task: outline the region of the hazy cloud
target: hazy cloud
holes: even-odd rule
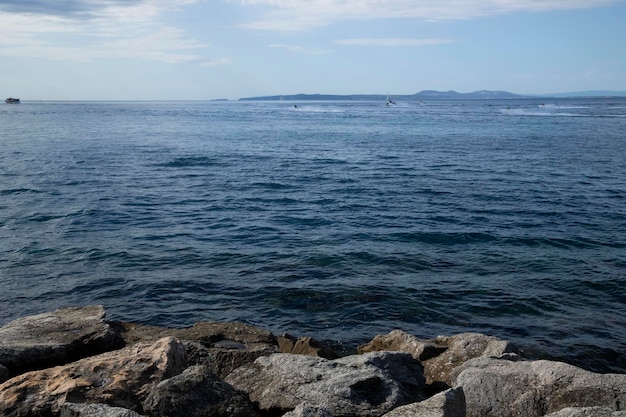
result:
[[[421,39],[419,38],[358,38],[356,39],[343,39],[334,41],[334,43],[344,45],[376,46],[388,46],[411,47],[444,44],[453,42],[450,39],[428,38]]]
[[[0,55],[42,58],[61,60],[86,61],[101,58],[141,58],[171,63],[200,61],[202,56],[190,51],[205,48],[209,46],[187,37],[182,29],[160,25],[159,18],[165,13],[185,5],[194,3],[198,0],[78,0],[60,1],[26,0],[0,0]]]
[[[247,24],[246,27],[257,29],[276,30],[301,30],[329,24],[333,22],[344,20],[391,18],[415,18],[427,20],[457,20],[522,11],[540,11],[574,9],[597,7],[618,2],[620,0],[468,0],[462,1],[452,0],[286,0],[240,0],[243,5],[265,6],[266,12],[261,18]]]
[[[296,45],[286,44],[270,44],[269,47],[273,48],[277,48],[286,50],[290,52],[303,54],[310,55],[320,55],[329,53],[330,51],[326,49],[314,48],[300,46]]]

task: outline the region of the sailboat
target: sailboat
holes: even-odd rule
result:
[[[391,100],[389,95],[387,95],[386,106],[394,105],[396,104],[395,102]]]

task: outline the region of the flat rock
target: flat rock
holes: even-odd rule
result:
[[[65,403],[61,409],[60,417],[145,417],[135,412],[127,409],[118,407],[114,407],[104,404],[87,404]]]
[[[291,411],[304,402],[325,408],[335,417],[349,416],[370,417],[379,416],[401,405],[424,399],[424,380],[420,363],[407,353],[395,352],[373,352],[362,355],[355,355],[333,360],[310,356],[280,353],[258,358],[253,364],[243,366],[233,371],[225,380],[236,388],[248,393],[251,400],[257,403],[261,411],[274,413]]]
[[[21,318],[11,322],[0,328],[0,363],[6,367],[11,376],[29,370],[47,367],[69,362],[84,357],[110,350],[120,345],[120,337],[109,324],[104,321],[105,311],[102,306],[89,306],[58,309],[52,312]]]
[[[236,391],[233,387],[209,373],[205,367],[199,366],[192,366],[180,374],[161,382],[153,388],[148,396],[143,402],[143,410],[151,417],[253,417],[258,415],[246,394]]]
[[[400,351],[409,353],[421,361],[424,368],[424,374],[427,384],[432,385],[451,386],[451,374],[454,369],[473,358],[484,356],[500,356],[507,353],[519,353],[518,349],[511,343],[494,337],[476,333],[463,333],[451,336],[439,336],[433,339],[421,339],[400,330],[395,330],[387,334],[377,336],[370,342],[358,348],[359,353],[375,351]]]
[[[538,417],[570,407],[601,407],[614,411],[623,410],[626,400],[626,375],[593,373],[564,363],[544,360],[537,361],[511,360],[483,357],[469,360],[456,370],[453,376],[454,387],[462,387],[465,397],[467,412],[467,417],[476,417],[488,415],[503,417],[515,416]]]
[[[86,358],[66,365],[22,374],[7,381],[0,385],[0,415],[15,417],[34,417],[58,415],[63,404],[67,402],[78,403],[103,403],[141,412],[141,403],[149,394],[152,388],[161,381],[182,372],[185,366],[185,352],[182,343],[172,338],[163,338],[153,343],[137,344],[130,347]]]
[[[399,407],[384,415],[383,417],[465,417],[465,402],[463,390],[460,388],[446,390],[431,397],[424,401],[410,404]]]

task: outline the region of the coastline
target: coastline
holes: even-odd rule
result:
[[[379,335],[350,355],[342,356],[309,337],[277,336],[268,331],[241,323],[199,322],[188,328],[177,329],[106,320],[104,306],[66,308],[16,320],[0,328],[0,415],[11,417],[34,416],[262,416],[335,416],[339,417],[470,416],[626,416],[626,374],[596,374],[562,362],[526,359],[513,343],[479,333],[466,333],[423,340],[399,330]]]

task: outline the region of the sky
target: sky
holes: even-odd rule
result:
[[[520,94],[540,94],[596,90],[626,91],[626,0],[0,0],[0,95],[19,97],[23,100],[201,100],[296,94],[412,94],[422,90],[470,92],[480,90],[502,90]]]

